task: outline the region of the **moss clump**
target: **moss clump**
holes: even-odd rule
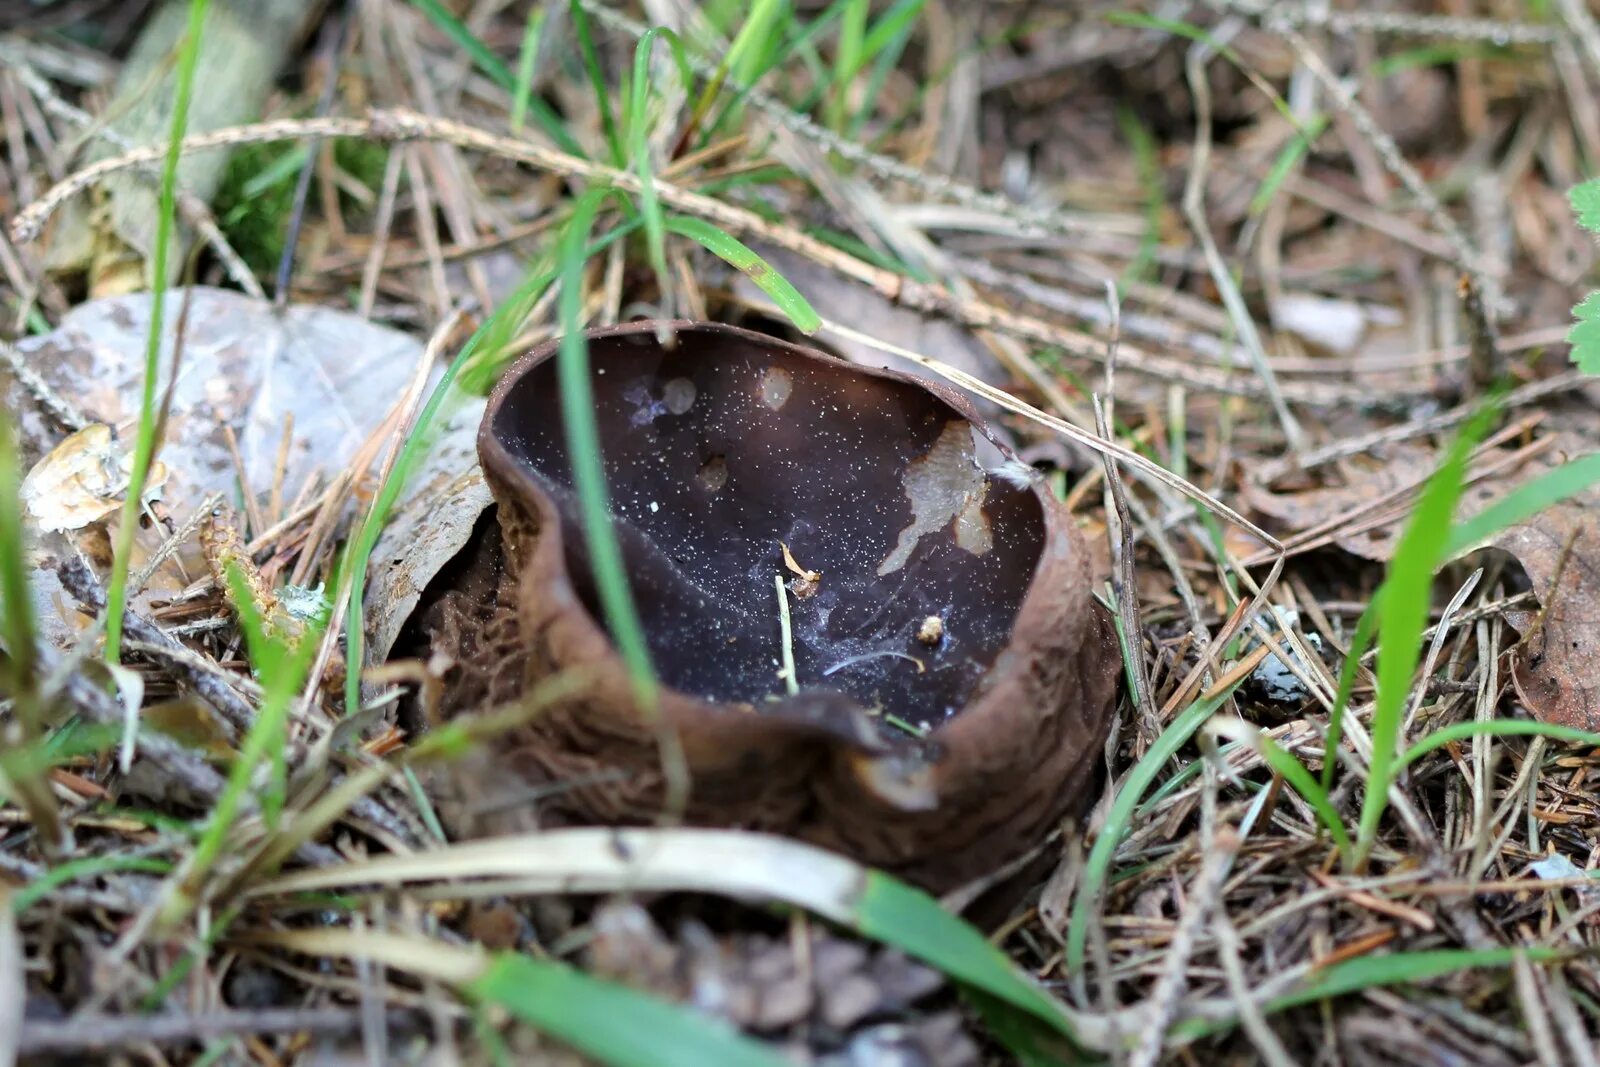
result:
[[[261,275],[275,271],[283,253],[297,178],[309,150],[307,146],[288,143],[245,145],[232,154],[214,200],[214,210],[222,233],[253,271]],[[342,139],[334,143],[334,158],[338,167],[376,195],[386,163],[388,148],[380,143]],[[360,202],[341,191],[341,207],[346,210],[363,211]],[[315,212],[317,201],[313,196],[306,211]]]

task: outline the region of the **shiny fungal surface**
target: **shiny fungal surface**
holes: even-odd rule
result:
[[[710,702],[747,702],[759,709],[780,699],[780,627],[773,589],[774,575],[790,578],[780,544],[822,577],[812,595],[790,598],[794,657],[801,690],[831,690],[919,727],[935,727],[960,709],[1006,643],[1045,541],[1041,507],[1033,490],[989,477],[974,459],[973,428],[961,415],[920,384],[863,374],[827,357],[802,358],[786,345],[755,346],[740,332],[685,331],[675,349],[663,349],[649,332],[615,333],[590,340],[596,408],[615,526],[656,668],[667,686]],[[491,428],[510,459],[557,506],[569,574],[582,601],[599,618],[565,447],[553,358],[528,367],[504,393]],[[942,619],[941,639],[931,646],[921,633],[925,619]]]

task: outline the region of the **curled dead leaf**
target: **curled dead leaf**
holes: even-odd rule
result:
[[[29,521],[44,533],[78,530],[106,518],[121,507],[129,485],[133,456],[114,441],[111,428],[103,423],[93,423],[68,436],[34,465],[22,482],[20,493]],[[145,485],[144,500],[158,499],[168,474],[166,466],[158,460],[152,462]]]

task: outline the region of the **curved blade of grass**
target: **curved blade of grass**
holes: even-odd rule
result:
[[[663,295],[668,291],[668,276],[664,250],[665,234],[665,216],[655,187],[653,169],[648,147],[649,123],[648,108],[651,88],[650,63],[655,41],[659,38],[667,42],[685,89],[692,84],[693,76],[682,40],[668,28],[656,27],[646,32],[637,43],[625,115],[625,121],[632,166],[640,181],[638,200],[646,236],[649,257]]]
[[[781,275],[752,250],[713,224],[694,217],[673,215],[667,217],[666,224],[670,231],[695,240],[709,251],[744,273],[773,300],[778,307],[802,333],[809,335],[821,327],[821,319],[805,298]]]
[[[1337,760],[1337,753],[1342,739],[1343,721],[1360,668],[1360,664],[1375,635],[1378,621],[1378,600],[1374,598],[1360,617],[1347,655],[1341,668],[1339,685],[1330,714],[1329,725],[1325,739],[1321,785],[1326,790],[1331,789]]]
[[[1576,744],[1600,747],[1600,733],[1556,724],[1527,720],[1494,719],[1496,720],[1458,722],[1432,732],[1406,750],[1398,761],[1397,770],[1408,766],[1427,753],[1456,741],[1469,739],[1476,736],[1541,736]]]
[[[156,392],[168,276],[168,265],[176,207],[176,173],[187,123],[208,0],[191,0],[185,34],[179,47],[168,142],[159,185],[156,229],[151,257],[152,293],[139,417],[129,482],[120,515],[106,597],[105,658],[112,664],[120,663],[120,647],[128,590],[129,568],[143,495],[156,450]]]
[[[1444,552],[1447,559],[1483,543],[1504,529],[1527,520],[1547,508],[1570,498],[1600,482],[1600,451],[1571,460],[1521,485],[1480,512],[1457,525],[1451,533]]]
[[[476,353],[487,345],[491,351],[505,344],[489,345],[492,338],[509,339],[510,332],[556,277],[553,263],[531,271],[514,294],[474,332],[445,371],[422,408],[358,532],[351,541],[342,567],[348,567],[351,579],[350,592],[346,605],[347,669],[345,699],[346,713],[351,713],[360,706],[360,665],[363,659],[364,629],[362,622],[366,576],[370,556],[405,485],[431,443],[431,431],[447,401],[458,396],[456,382],[463,369],[471,365]],[[591,255],[630,232],[632,226],[624,223],[588,249]]]
[[[1066,965],[1069,975],[1081,971],[1089,926],[1107,880],[1117,845],[1131,828],[1132,816],[1140,801],[1170,759],[1223,704],[1243,679],[1239,679],[1220,693],[1194,703],[1177,715],[1128,774],[1112,803],[1104,824],[1087,857],[1069,920],[1066,942]]]
[[[517,96],[517,81],[506,64],[461,21],[437,0],[412,0],[413,4],[443,33],[465,51],[479,69],[496,84],[513,95],[514,107]],[[528,94],[525,98],[536,123],[564,152],[582,158],[587,158],[581,146],[566,128],[562,119],[541,98]]]
[[[612,165],[619,169],[626,169],[626,156],[611,102],[609,88],[594,43],[588,15],[578,0],[569,0],[569,11],[579,46],[579,51],[595,97],[603,135],[611,155]]]
[[[422,937],[336,929],[281,931],[251,936],[247,940],[311,955],[378,961],[390,967],[453,985],[464,997],[500,1007],[532,1027],[611,1067],[704,1067],[726,1064],[736,1067],[783,1067],[791,1062],[777,1050],[745,1036],[725,1022],[625,986],[591,976],[562,963],[509,953],[486,953]]]
[[[893,945],[930,964],[957,981],[987,993],[1045,1023],[1062,1036],[1072,1040],[1074,1030],[1058,1002],[1044,990],[1021,975],[1014,963],[977,929],[946,910],[930,895],[877,870],[868,870],[864,886],[847,923],[869,937]]]
[[[461,986],[467,996],[498,1005],[527,1024],[612,1067],[705,1067],[713,1064],[734,1067],[786,1067],[791,1062],[776,1050],[744,1035],[726,1023],[616,983],[598,979],[567,965],[507,953],[494,956],[482,976]]]
[[[1363,798],[1353,869],[1362,870],[1376,838],[1378,826],[1388,802],[1388,788],[1393,779],[1406,703],[1421,656],[1422,638],[1429,616],[1431,587],[1451,535],[1453,513],[1463,488],[1470,454],[1491,423],[1499,406],[1490,402],[1472,417],[1453,441],[1443,462],[1424,488],[1396,548],[1387,575],[1374,598],[1378,647],[1377,689],[1371,723],[1372,757]]]
[[[1514,962],[1518,953],[1525,953],[1532,962],[1552,962],[1564,957],[1559,950],[1541,947],[1474,949],[1444,949],[1362,956],[1312,971],[1301,988],[1268,1001],[1261,1010],[1268,1014],[1372,988],[1423,982],[1466,970],[1507,967]],[[1169,1033],[1174,1040],[1191,1040],[1231,1029],[1233,1020],[1191,1020],[1177,1025]]]
[[[546,8],[536,7],[529,12],[519,53],[515,82],[512,91],[512,107],[510,115],[510,126],[513,133],[520,133],[525,121],[532,97],[532,83],[546,15]]]
[[[12,910],[19,914],[47,897],[57,889],[73,881],[118,872],[133,872],[163,874],[170,872],[172,863],[156,857],[120,854],[105,854],[70,860],[49,869],[38,879],[14,889],[10,901]]]
[[[841,20],[829,86],[829,93],[826,111],[828,124],[835,133],[845,133],[849,85],[864,61],[862,48],[870,5],[868,0],[847,0]]]
[[[0,667],[6,677],[6,695],[15,699],[32,688],[37,677],[34,610],[27,568],[20,491],[22,478],[12,413],[8,408],[0,407],[0,545],[8,546],[0,553],[0,637],[4,640],[5,661]],[[25,739],[31,739],[36,724],[29,713],[24,719]]]
[[[427,853],[386,856],[336,867],[300,870],[245,891],[256,896],[442,881],[458,886],[470,879],[508,878],[520,893],[559,892],[590,893],[668,891],[703,892],[785,902],[899,948],[965,984],[981,990],[1034,1017],[1062,1036],[1073,1038],[1076,1029],[1068,1012],[975,928],[945,910],[928,894],[821,848],[773,836],[729,830],[581,828],[465,842]]]
[[[1338,812],[1328,794],[1299,759],[1262,731],[1244,721],[1212,722],[1210,727],[1215,733],[1238,740],[1255,749],[1270,769],[1282,777],[1312,808],[1334,841],[1342,861],[1348,865],[1352,857],[1352,844]]]
[[[602,612],[642,703],[652,707],[658,686],[643,629],[639,620],[622,555],[613,526],[595,410],[586,338],[583,333],[583,278],[589,234],[601,203],[613,193],[609,188],[595,188],[580,197],[561,235],[558,257],[561,289],[557,306],[562,333],[557,359],[563,429]]]
[[[274,778],[283,772],[282,757],[290,707],[306,677],[320,646],[320,627],[310,626],[291,648],[269,633],[241,570],[231,563],[226,574],[242,630],[262,665],[260,678],[264,693],[258,713],[235,758],[226,783],[212,809],[183,878],[162,908],[162,922],[169,928],[189,913],[207,873],[221,854],[255,772],[264,758],[274,760]],[[282,781],[276,781],[262,799],[263,813],[271,826],[282,804]]]

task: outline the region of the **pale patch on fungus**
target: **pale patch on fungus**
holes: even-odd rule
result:
[[[716,455],[708,459],[700,468],[697,473],[696,478],[702,488],[709,492],[715,493],[720,491],[726,484],[728,480],[728,469],[724,456]]]
[[[992,547],[992,530],[982,507],[990,485],[984,471],[976,462],[971,426],[963,420],[948,421],[929,453],[909,462],[903,480],[904,492],[912,507],[913,521],[899,533],[897,544],[876,570],[879,577],[903,568],[923,536],[937,532],[953,522],[956,545],[975,555],[985,555]]]
[[[763,374],[759,386],[762,401],[766,406],[775,411],[782,408],[790,396],[793,386],[792,378],[788,371],[774,366],[767,369]]]
[[[693,382],[687,378],[678,377],[666,381],[662,386],[663,401],[670,414],[679,415],[687,413],[694,403],[697,391]]]

